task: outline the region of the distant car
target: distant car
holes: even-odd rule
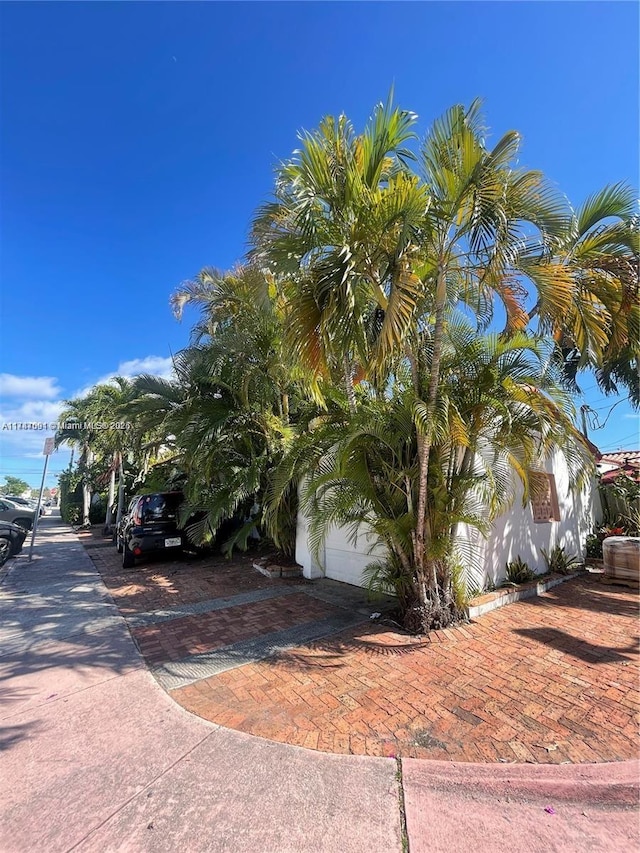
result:
[[[21,526],[8,522],[0,521],[0,567],[12,556],[14,556],[20,552],[27,535],[27,531]]]
[[[135,564],[136,557],[153,553],[180,553],[186,541],[184,531],[179,528],[178,517],[178,509],[184,498],[181,492],[146,494],[133,499],[130,504],[127,513],[123,517],[117,536],[118,551],[122,553],[122,564],[124,568],[132,568]]]
[[[30,499],[26,499],[18,496],[8,495],[2,495],[0,498],[4,499],[5,498],[15,504],[19,506],[23,506],[27,508],[35,511],[37,508],[37,501]],[[44,513],[44,509],[41,505],[40,512],[41,517]]]
[[[25,506],[16,504],[3,497],[0,500],[0,521],[4,521],[11,522],[18,525],[28,531],[32,528],[35,515],[35,511]]]

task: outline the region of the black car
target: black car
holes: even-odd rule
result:
[[[4,521],[0,521],[0,567],[12,556],[14,556],[20,552],[27,535],[27,531],[19,525]]]
[[[122,552],[122,534],[126,520],[131,513],[135,505],[139,500],[141,496],[136,494],[130,501],[127,507],[122,513],[120,521],[117,525],[116,523],[117,517],[117,503],[112,506],[112,517],[114,521],[112,528],[112,541],[116,544],[118,552]]]
[[[178,509],[183,500],[183,494],[179,492],[145,494],[136,498],[130,504],[126,514],[123,518],[117,536],[117,545],[122,554],[122,564],[124,568],[134,567],[136,557],[153,553],[180,553],[186,541],[184,531],[179,528]]]

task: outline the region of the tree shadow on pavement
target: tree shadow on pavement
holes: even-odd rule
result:
[[[377,632],[367,626],[367,633],[358,636],[358,629],[353,629],[347,634],[343,633],[339,636],[315,641],[297,650],[287,651],[278,657],[279,664],[294,666],[337,668],[346,664],[345,656],[351,652],[365,652],[372,657],[389,657],[405,655],[418,649],[430,647],[431,643],[429,639],[417,640],[409,637],[400,639],[391,639],[388,629]]]
[[[601,582],[583,576],[573,581],[569,581],[549,590],[542,596],[535,596],[520,600],[519,604],[523,604],[534,607],[551,607],[555,605],[581,610],[587,610],[599,613],[621,616],[626,616],[637,619],[639,614],[640,600],[637,592],[625,587],[603,587]]]
[[[0,752],[9,750],[19,742],[32,736],[40,726],[35,721],[27,724],[3,725],[0,731]]]
[[[552,647],[568,655],[590,663],[615,663],[630,662],[635,659],[629,656],[638,654],[637,641],[624,648],[613,648],[597,645],[583,639],[575,637],[558,629],[545,627],[546,628],[528,628],[514,629],[515,633]]]

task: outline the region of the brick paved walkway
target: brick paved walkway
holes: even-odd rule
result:
[[[330,752],[456,760],[551,763],[616,761],[638,756],[638,594],[623,588],[602,585],[585,576],[554,588],[545,595],[502,608],[471,623],[418,639],[365,622],[333,636],[281,652],[276,658],[251,662],[170,691],[174,699],[189,710],[216,723],[270,739]],[[283,596],[131,629],[149,663],[218,648],[237,640],[325,616],[337,609],[296,589]],[[287,583],[269,580],[247,570],[246,563],[148,564],[131,573],[118,568],[116,551],[87,540],[90,551],[123,615]]]

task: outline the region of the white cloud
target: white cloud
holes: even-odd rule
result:
[[[52,435],[64,407],[64,401],[59,399],[62,390],[56,377],[25,377],[9,374],[0,374],[0,455],[1,461],[0,481],[7,472],[21,477],[21,471],[29,481],[35,479],[32,470],[36,459],[42,459],[42,451],[45,437]],[[116,370],[70,396],[75,397],[83,396],[90,391],[94,384],[108,382],[116,376],[132,377],[145,373],[170,378],[173,374],[173,363],[170,357],[152,356],[120,362]],[[50,460],[53,468],[62,464],[63,459],[67,460],[69,451],[65,447]]]
[[[132,378],[144,374],[149,374],[168,379],[173,378],[174,374],[173,367],[173,361],[172,357],[148,356],[143,358],[125,361],[120,363],[116,370],[99,378],[93,383],[85,386],[75,393],[72,397],[82,397],[89,393],[95,385],[108,383],[117,376]]]
[[[55,399],[60,393],[60,388],[55,377],[25,377],[4,373],[0,375],[0,395],[7,397]]]
[[[116,375],[127,377],[133,377],[142,374],[149,374],[159,376],[166,379],[173,377],[173,360],[171,357],[150,356],[140,359],[135,359],[123,362],[119,366]]]
[[[45,437],[52,435],[63,407],[62,401],[40,400],[28,400],[10,405],[4,402],[0,411],[0,456],[3,460],[3,470],[12,459],[11,474],[21,464],[16,460],[41,457]]]

